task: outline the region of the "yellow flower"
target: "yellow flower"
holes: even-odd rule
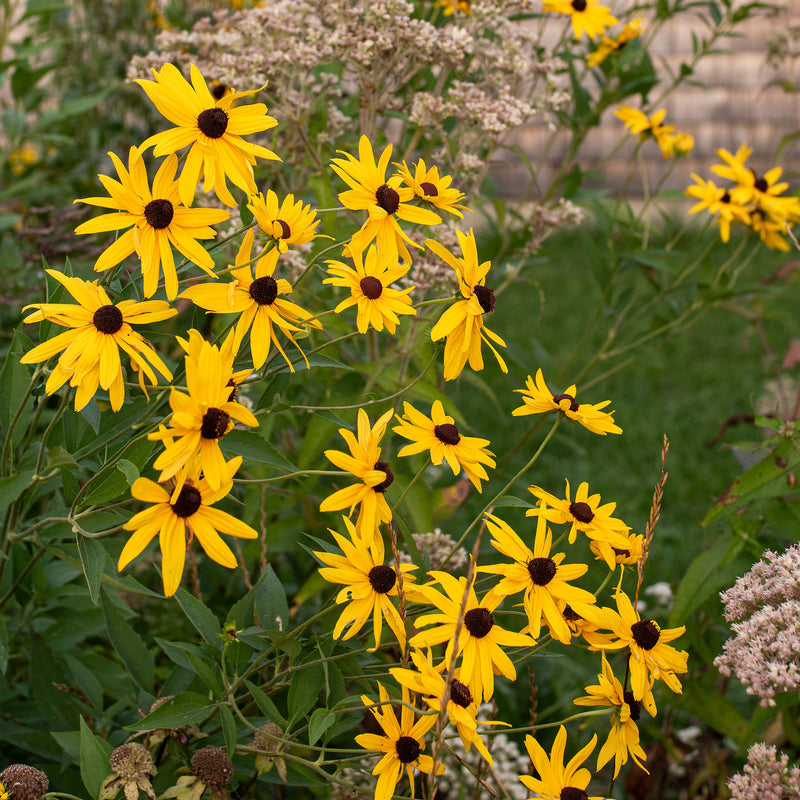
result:
[[[442,403],[437,399],[432,406],[430,419],[412,407],[408,402],[404,402],[404,417],[397,417],[401,424],[393,428],[394,432],[412,441],[398,452],[398,456],[408,456],[429,450],[432,464],[439,465],[446,460],[454,475],[458,476],[462,469],[474,486],[481,492],[481,480],[489,480],[483,464],[493,468],[496,466],[492,452],[486,449],[490,443],[487,439],[460,435],[452,417],[445,415]]]
[[[453,16],[456,12],[461,13],[469,17],[472,13],[471,0],[436,0],[433,7],[442,9],[443,16]]]
[[[562,412],[567,418],[580,424],[594,433],[601,435],[612,433],[621,434],[622,430],[615,422],[613,416],[614,412],[602,410],[612,402],[607,400],[597,404],[579,404],[576,399],[576,386],[572,385],[563,393],[556,395],[552,393],[544,380],[542,370],[538,369],[534,381],[528,374],[526,382],[527,389],[513,390],[523,395],[523,405],[512,410],[512,416],[519,416],[557,411]]]
[[[783,235],[786,230],[785,223],[776,221],[768,216],[765,212],[760,209],[755,209],[750,216],[750,223],[752,228],[759,236],[764,244],[770,249],[776,249],[785,252],[789,252],[790,246]]]
[[[688,196],[696,198],[700,201],[690,208],[688,213],[691,214],[706,209],[712,214],[719,214],[718,223],[720,227],[720,234],[722,242],[728,242],[730,237],[730,227],[732,222],[750,223],[750,215],[746,207],[733,201],[731,193],[726,189],[717,186],[710,180],[706,181],[694,173],[690,174],[695,181],[695,185],[690,186],[683,192]]]
[[[636,18],[626,24],[616,39],[604,36],[601,36],[601,43],[595,51],[588,55],[587,60],[587,66],[592,67],[597,66],[604,62],[610,55],[617,54],[623,50],[629,42],[640,36],[646,30],[643,26],[641,17],[637,16]]]
[[[420,158],[416,165],[413,174],[404,160],[402,164],[394,163],[405,184],[414,190],[414,194],[421,199],[433,205],[440,210],[447,211],[463,219],[462,209],[469,210],[466,206],[458,204],[464,197],[463,193],[454,188],[449,187],[452,181],[452,176],[440,176],[436,166],[427,167],[424,160]]]
[[[425,747],[424,736],[436,722],[438,715],[430,714],[423,716],[415,723],[413,710],[409,707],[410,697],[408,689],[402,688],[402,706],[399,723],[391,704],[390,697],[382,684],[378,683],[379,691],[379,703],[373,703],[365,694],[360,697],[370,711],[385,735],[366,733],[355,737],[356,743],[367,750],[384,754],[371,773],[379,776],[373,800],[390,800],[396,787],[405,770],[414,796],[414,770],[430,775],[434,768],[432,756],[420,754]],[[436,764],[436,775],[442,774],[446,768],[440,763]],[[378,710],[383,706],[388,706],[383,710]]]
[[[598,4],[597,0],[548,0],[543,7],[544,11],[564,14],[570,16],[573,30],[576,40],[580,39],[584,33],[591,39],[604,33],[606,28],[617,23],[618,19],[612,15],[609,8]]]
[[[661,109],[648,116],[640,110],[626,105],[622,103],[614,113],[617,117],[623,121],[632,134],[638,134],[640,141],[644,141],[649,138],[654,138],[661,149],[665,159],[681,148],[687,148],[686,153],[693,148],[693,138],[686,134],[681,133],[675,134],[675,125],[662,125],[666,113],[666,109]]]
[[[155,177],[151,193],[144,161],[138,149],[134,147],[129,150],[128,170],[114,153],[109,153],[119,176],[119,181],[104,175],[98,176],[111,197],[90,197],[73,201],[119,210],[114,213],[105,214],[81,224],[74,230],[78,235],[131,228],[121,235],[100,255],[94,266],[95,271],[102,272],[116,265],[135,252],[141,261],[145,297],[151,297],[157,289],[160,270],[163,270],[167,298],[172,301],[177,294],[178,283],[172,248],[213,276],[214,259],[197,240],[214,238],[216,232],[209,226],[227,220],[231,214],[219,209],[192,209],[181,203],[175,178],[178,162],[176,155],[169,156],[160,167]]]
[[[181,293],[181,297],[190,299],[194,304],[213,313],[235,313],[239,315],[232,345],[234,352],[238,351],[246,334],[250,330],[250,348],[255,370],[265,363],[273,341],[292,372],[294,367],[282,347],[276,334],[279,329],[296,347],[309,365],[293,334],[311,327],[321,330],[322,326],[307,310],[280,296],[291,294],[292,288],[287,280],[273,278],[279,255],[278,248],[272,248],[257,260],[254,277],[250,264],[254,232],[252,228],[246,233],[235,259],[236,267],[230,271],[235,280],[229,283],[207,283],[189,287]]]
[[[384,546],[381,536],[375,536],[369,547],[357,536],[355,528],[347,517],[343,517],[350,538],[348,539],[329,529],[343,555],[314,550],[314,555],[328,566],[318,569],[325,581],[344,585],[336,597],[337,604],[349,602],[334,626],[333,639],[349,639],[359,632],[372,614],[375,645],[369,652],[377,650],[381,645],[382,618],[386,621],[396,637],[401,649],[405,647],[406,633],[403,621],[389,598],[398,596],[398,575],[395,566],[384,565]],[[415,579],[406,573],[417,568],[412,564],[401,564],[400,569],[403,574],[404,590]],[[342,637],[343,630],[349,625],[349,631]]]
[[[290,244],[298,246],[312,241],[318,234],[314,232],[320,222],[310,205],[304,205],[301,199],[295,202],[294,194],[288,194],[280,205],[275,191],[268,190],[266,196],[260,193],[251,197],[247,206],[253,214],[261,230],[275,241],[280,253],[286,252]]]
[[[248,368],[234,372],[233,367],[237,351],[233,346],[235,335],[235,331],[230,331],[219,347],[222,364],[222,373],[232,375],[226,385],[230,388],[229,401],[237,400],[239,385],[252,374],[253,370]],[[190,358],[197,362],[201,359],[205,340],[202,334],[197,329],[189,329],[188,334],[188,340],[176,335],[177,341]]]
[[[691,135],[677,130],[676,134],[658,137],[657,142],[661,148],[664,159],[674,156],[681,157],[689,154],[694,146],[694,140]]]
[[[160,71],[153,69],[154,81],[140,79],[136,80],[162,115],[177,126],[149,137],[141,146],[143,150],[155,145],[154,153],[157,157],[175,152],[191,145],[179,181],[180,197],[185,206],[191,205],[199,178],[204,177],[203,192],[213,189],[220,200],[230,207],[237,205],[227,185],[226,177],[250,196],[258,193],[252,169],[258,157],[270,160],[281,160],[276,154],[264,147],[247,142],[242,136],[267,130],[278,124],[275,119],[267,115],[267,107],[262,103],[240,106],[233,105],[236,100],[256,94],[261,89],[226,93],[217,99],[210,91],[204,78],[194,65],[190,66],[191,84],[173,64],[165,64]]]
[[[158,484],[146,478],[138,478],[131,487],[133,498],[153,504],[133,517],[122,527],[134,533],[123,548],[117,567],[120,571],[142,552],[155,535],[159,533],[159,542],[162,555],[162,572],[164,592],[168,598],[176,592],[181,580],[187,547],[195,535],[207,555],[217,563],[230,569],[237,566],[236,558],[228,546],[220,537],[218,531],[241,538],[252,539],[259,537],[257,531],[236,518],[212,506],[228,493],[227,486],[220,490],[213,490],[207,480],[186,479],[176,496]],[[242,457],[237,457],[224,464],[228,486],[242,461]],[[187,527],[190,539],[186,539]]]
[[[132,325],[149,324],[175,316],[178,312],[163,301],[136,302],[129,299],[113,305],[104,288],[93,282],[85,281],[48,268],[47,273],[65,287],[78,304],[30,304],[23,309],[38,309],[23,320],[27,323],[50,321],[70,329],[37,346],[21,358],[21,364],[44,362],[57,354],[61,354],[46,383],[45,390],[47,394],[55,393],[68,379],[77,390],[74,403],[76,411],[83,408],[100,388],[108,391],[112,409],[118,412],[124,401],[124,379],[119,350],[124,350],[137,370],[156,387],[158,380],[151,366],[169,381],[173,375],[147,340],[133,330]]]
[[[491,342],[505,347],[505,341],[484,325],[483,315],[494,312],[495,298],[493,290],[485,285],[486,277],[491,266],[489,260],[478,264],[477,247],[473,230],[466,235],[459,231],[455,231],[462,251],[462,258],[457,258],[441,244],[431,239],[425,241],[425,245],[456,271],[460,293],[464,299],[458,301],[444,312],[431,331],[431,339],[435,341],[446,337],[444,360],[444,379],[449,380],[457,378],[468,361],[472,370],[481,371],[484,365],[480,344],[485,341],[497,360],[502,372],[507,373],[507,365]]]
[[[627,533],[626,536],[628,544],[624,547],[612,546],[608,541],[601,539],[590,539],[590,550],[596,555],[597,559],[605,562],[610,570],[615,570],[617,565],[623,566],[636,564],[642,556],[643,550],[643,535]],[[622,568],[621,572],[620,579],[622,576]]]

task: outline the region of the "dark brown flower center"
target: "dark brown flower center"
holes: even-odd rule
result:
[[[767,192],[769,187],[767,181],[762,177],[756,177],[754,188],[758,191],[763,193]]]
[[[366,276],[360,280],[360,287],[364,295],[370,300],[374,300],[380,297],[384,288],[379,280],[373,276]]]
[[[474,286],[473,292],[478,299],[480,305],[484,313],[492,313],[495,307],[495,296],[493,290],[490,288],[482,285]]]
[[[559,406],[562,400],[569,400],[569,410],[573,412],[578,411],[579,405],[575,398],[571,395],[564,393],[553,396],[553,402]]]
[[[376,593],[382,594],[386,594],[394,587],[397,577],[395,570],[386,565],[376,565],[369,571],[368,576],[370,584]]]
[[[201,436],[206,439],[220,439],[227,433],[230,417],[226,412],[213,406],[204,414],[201,425]]]
[[[226,385],[232,388],[228,397],[228,402],[232,402],[235,401],[238,395],[239,388],[232,378],[230,378]]]
[[[636,622],[631,627],[631,632],[634,640],[638,646],[645,650],[651,650],[658,643],[660,636],[660,630],[657,624],[652,620],[649,619]]]
[[[564,787],[559,794],[560,800],[588,800],[588,796],[584,790],[573,787]],[[573,0],[573,6],[578,2],[584,2],[584,0]]]
[[[255,279],[251,284],[249,291],[251,298],[260,305],[271,305],[275,300],[278,294],[278,284],[270,275]]]
[[[569,505],[569,510],[573,517],[579,522],[586,524],[590,523],[594,518],[594,514],[590,506],[584,502],[574,502]]]
[[[273,223],[281,227],[281,233],[278,238],[286,240],[290,238],[292,234],[291,228],[288,223],[281,219],[278,219]]]
[[[197,116],[197,126],[201,132],[211,139],[217,139],[223,136],[228,126],[228,115],[223,109],[216,107],[204,110]]]
[[[563,615],[564,619],[570,622],[575,622],[583,618],[573,610],[570,605],[566,605],[563,611]]]
[[[219,100],[223,98],[227,91],[227,86],[221,83],[217,83],[211,91],[211,93],[215,100]]]
[[[433,183],[429,182],[420,182],[420,187],[423,191],[425,196],[432,197],[438,196],[438,191],[436,187]]]
[[[154,199],[145,206],[143,214],[148,224],[154,229],[159,230],[167,228],[170,224],[174,215],[174,208],[172,203],[166,199]]]
[[[627,558],[630,556],[630,551],[626,549],[622,549],[611,547],[616,557]]]
[[[464,616],[464,624],[470,634],[476,638],[483,638],[489,633],[494,624],[493,615],[489,610],[481,607],[477,607],[466,612]]]
[[[460,707],[466,708],[471,705],[473,701],[471,693],[468,687],[454,678],[451,683],[450,692],[450,700]]]
[[[398,759],[404,764],[408,764],[417,760],[420,752],[420,746],[417,740],[409,736],[400,736],[396,743],[396,751]]]
[[[394,479],[394,475],[386,462],[379,461],[374,465],[373,469],[383,471],[387,478],[381,483],[373,487],[373,490],[380,493],[384,493],[392,483]]]
[[[534,584],[540,586],[546,586],[555,576],[557,572],[557,567],[555,563],[552,559],[543,557],[531,558],[528,563],[527,568],[531,579]]]
[[[124,321],[122,312],[115,305],[104,305],[97,309],[93,315],[93,324],[98,331],[105,334],[114,334],[120,330]]]
[[[456,426],[450,423],[446,423],[434,426],[434,433],[437,439],[447,445],[457,445],[461,438]]]
[[[177,499],[171,506],[174,514],[182,518],[190,517],[199,509],[202,503],[200,491],[191,485],[185,484],[182,488]]]
[[[400,198],[398,192],[384,183],[376,190],[375,194],[377,203],[387,214],[392,215],[398,210]]]
[[[726,190],[718,202],[728,204],[731,202],[731,197],[730,193]]]
[[[571,4],[574,10],[578,12],[582,12],[586,9],[587,5],[586,0],[572,0]]]
[[[635,722],[639,720],[641,715],[641,702],[634,699],[633,693],[629,690],[625,690],[623,693],[623,700],[629,705],[631,719]]]

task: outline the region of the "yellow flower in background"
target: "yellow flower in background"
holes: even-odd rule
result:
[[[770,249],[776,249],[785,252],[789,252],[790,246],[784,236],[786,229],[786,224],[783,222],[779,222],[769,217],[765,212],[760,209],[755,209],[750,215],[750,223],[752,228],[759,236],[764,244]]]
[[[278,248],[272,248],[258,259],[255,268],[255,276],[250,265],[254,231],[250,228],[243,239],[235,259],[236,268],[230,270],[235,281],[226,283],[208,283],[191,286],[182,292],[180,296],[191,300],[195,305],[217,314],[238,313],[232,348],[237,353],[245,336],[250,331],[250,349],[255,370],[261,368],[266,361],[273,341],[292,373],[295,368],[280,343],[277,332],[283,333],[300,352],[308,367],[308,361],[292,334],[312,328],[321,329],[322,325],[308,311],[281,296],[293,292],[288,280],[273,278],[279,255]]]
[[[185,480],[177,496],[153,481],[139,477],[131,487],[132,497],[152,505],[134,516],[123,526],[125,530],[133,531],[119,558],[117,568],[121,571],[146,548],[157,533],[162,556],[162,571],[164,594],[168,597],[174,595],[181,581],[187,548],[193,537],[197,538],[206,554],[217,563],[228,568],[236,568],[236,557],[220,536],[219,532],[245,539],[258,539],[258,532],[235,517],[211,506],[226,495],[231,481],[242,462],[242,457],[236,457],[224,465],[227,480],[222,489],[212,490],[207,480]]]
[[[314,550],[314,555],[326,565],[318,571],[327,582],[344,585],[335,598],[337,604],[349,602],[337,621],[332,634],[334,639],[348,639],[356,635],[372,615],[375,646],[367,650],[372,653],[380,647],[383,618],[397,637],[401,650],[405,647],[406,633],[403,620],[389,598],[398,596],[398,575],[395,566],[384,565],[384,546],[381,536],[375,536],[370,546],[358,537],[354,526],[347,517],[343,517],[350,539],[346,538],[329,529],[343,555]],[[403,574],[404,590],[410,589],[414,578],[406,573],[417,568],[412,564],[401,564],[400,569]],[[343,631],[349,625],[349,630],[342,636]]]
[[[601,435],[612,433],[620,434],[623,430],[614,422],[613,411],[603,411],[612,402],[607,400],[597,404],[579,404],[576,399],[576,386],[572,385],[564,392],[556,395],[552,393],[544,380],[542,370],[538,368],[534,382],[529,374],[526,381],[526,389],[513,390],[523,395],[523,405],[512,410],[512,416],[519,416],[560,411],[569,419],[575,421],[594,433]]]
[[[251,197],[247,207],[253,214],[260,229],[274,240],[280,253],[285,253],[290,245],[298,246],[310,242],[319,235],[314,232],[321,220],[317,218],[315,210],[309,205],[304,205],[302,200],[295,201],[293,194],[288,194],[280,204],[275,191],[268,190],[265,196],[260,193]]]
[[[135,252],[141,261],[145,297],[150,298],[157,290],[160,270],[163,270],[167,299],[172,300],[177,296],[178,282],[172,248],[213,276],[214,259],[197,240],[215,238],[216,232],[209,226],[228,220],[230,213],[219,209],[188,208],[181,204],[175,177],[178,161],[175,155],[168,157],[158,169],[151,191],[143,158],[136,147],[129,150],[128,170],[114,153],[109,152],[120,180],[103,175],[98,176],[111,197],[89,197],[73,201],[118,210],[114,213],[105,214],[81,224],[74,230],[77,235],[129,229],[122,234],[99,256],[94,266],[95,271],[102,272],[116,265]]]
[[[470,229],[468,235],[455,231],[463,254],[460,260],[441,244],[431,239],[425,241],[425,245],[455,270],[462,298],[444,312],[431,331],[432,342],[446,337],[444,360],[444,380],[453,380],[459,376],[467,362],[474,371],[481,371],[484,365],[480,344],[485,341],[497,360],[502,372],[507,373],[506,364],[492,343],[505,347],[505,342],[484,325],[483,315],[494,312],[495,298],[493,290],[485,285],[488,272],[491,267],[491,261],[479,263],[474,232]]]
[[[638,134],[640,141],[644,141],[649,138],[654,138],[662,151],[663,157],[667,158],[673,155],[684,155],[692,150],[694,141],[691,135],[676,131],[675,125],[662,125],[666,113],[666,109],[661,109],[648,116],[641,110],[622,104],[613,114],[624,122],[626,128],[634,135]]]
[[[606,28],[617,23],[618,19],[611,14],[610,8],[600,4],[595,0],[547,0],[543,8],[545,12],[559,13],[570,16],[572,28],[577,41],[585,34],[591,39],[604,33]]]
[[[604,62],[610,55],[619,53],[625,48],[628,43],[641,35],[645,29],[643,25],[641,17],[638,16],[631,21],[625,24],[622,30],[616,38],[601,36],[601,41],[596,50],[587,56],[587,66],[592,67],[597,66]]]
[[[472,13],[472,9],[470,0],[435,0],[433,8],[441,8],[443,16],[452,16],[457,13],[461,13],[469,17]]]
[[[365,254],[358,250],[350,249],[354,267],[350,267],[339,261],[329,260],[327,271],[331,276],[322,282],[350,289],[350,296],[336,306],[335,312],[339,313],[353,305],[357,305],[357,330],[364,335],[370,326],[381,332],[384,327],[393,335],[401,315],[417,315],[409,296],[413,286],[399,291],[390,286],[408,272],[408,266],[397,263],[397,255],[370,245]]]
[[[384,735],[366,733],[355,736],[356,743],[367,750],[384,754],[371,773],[379,776],[373,800],[390,800],[405,770],[414,796],[414,770],[430,775],[434,768],[432,756],[421,754],[425,747],[424,736],[436,722],[437,714],[427,714],[414,723],[414,711],[409,707],[410,695],[407,689],[402,689],[402,706],[398,723],[388,692],[379,682],[379,703],[375,703],[363,694],[361,698],[382,730]],[[445,770],[444,764],[436,763],[436,775],[442,774]]]
[[[358,535],[368,547],[379,537],[378,524],[390,522],[392,515],[384,494],[393,481],[394,476],[388,464],[380,460],[380,441],[394,412],[390,409],[371,426],[366,411],[360,407],[357,419],[357,436],[345,428],[340,428],[339,433],[346,441],[351,455],[335,450],[326,450],[324,454],[336,467],[351,473],[359,482],[339,490],[324,499],[320,507],[321,512],[334,511],[349,508],[348,516],[352,516],[355,506],[360,505],[356,528]]]
[[[46,394],[52,394],[69,380],[71,386],[77,388],[74,405],[76,411],[82,409],[100,388],[108,391],[111,408],[117,412],[122,406],[124,398],[124,376],[120,359],[120,349],[128,355],[134,367],[156,387],[158,381],[153,368],[170,382],[172,374],[150,343],[130,326],[158,322],[176,315],[177,311],[162,301],[135,302],[129,299],[113,305],[104,288],[95,281],[90,282],[48,269],[47,273],[65,287],[78,304],[54,303],[30,304],[22,310],[38,309],[24,319],[24,323],[49,321],[70,329],[35,347],[20,358],[23,364],[39,363],[61,353],[55,367],[48,378],[45,388]]]
[[[657,142],[661,148],[664,159],[674,156],[681,157],[689,154],[694,147],[694,140],[691,135],[677,130],[676,134],[663,136],[658,138]]]
[[[615,710],[611,719],[611,730],[598,755],[597,766],[598,771],[613,758],[614,762],[614,779],[618,776],[621,767],[626,764],[630,756],[639,767],[649,774],[643,763],[646,759],[646,754],[639,744],[639,730],[636,724],[640,718],[642,703],[634,699],[632,691],[627,690],[623,691],[622,683],[615,677],[603,651],[602,656],[602,671],[598,676],[598,684],[585,687],[587,696],[574,699],[575,705],[593,707],[609,707]]]
[[[224,204],[232,207],[237,205],[227,185],[227,179],[250,196],[258,193],[252,170],[257,158],[281,160],[276,154],[264,147],[246,141],[243,136],[268,130],[278,124],[268,113],[264,103],[235,106],[235,101],[255,94],[261,89],[226,93],[217,98],[211,93],[204,78],[194,65],[190,66],[191,84],[174,65],[167,63],[160,71],[153,69],[154,80],[135,79],[160,113],[177,126],[147,138],[141,146],[142,151],[154,145],[154,154],[158,157],[190,147],[179,181],[180,198],[185,206],[191,205],[199,179],[204,177],[203,192],[213,190]]]
[[[427,167],[425,162],[421,157],[415,166],[413,174],[404,160],[401,164],[395,162],[394,166],[398,168],[398,173],[403,179],[404,184],[413,189],[415,196],[433,205],[440,210],[447,211],[463,219],[462,209],[469,210],[466,206],[458,204],[464,197],[463,193],[454,188],[449,187],[452,181],[452,176],[440,176],[436,166]]]
[[[750,225],[750,215],[746,207],[733,201],[731,194],[728,190],[717,186],[710,180],[705,180],[696,174],[691,172],[691,177],[695,180],[695,184],[688,187],[684,192],[687,196],[694,197],[699,201],[689,209],[689,215],[705,209],[713,215],[718,215],[718,222],[720,229],[720,237],[723,242],[728,242],[730,237],[730,227],[732,222],[740,222]]]
[[[496,466],[492,452],[486,449],[490,444],[489,440],[461,435],[451,417],[445,414],[441,401],[435,400],[432,406],[430,419],[415,409],[408,402],[404,402],[404,417],[397,417],[401,424],[393,428],[394,432],[413,442],[399,450],[398,456],[409,456],[429,450],[432,464],[437,466],[446,460],[454,475],[458,476],[462,469],[474,486],[481,492],[481,480],[489,480],[484,465],[494,468]]]

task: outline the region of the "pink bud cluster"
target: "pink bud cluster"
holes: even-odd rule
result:
[[[728,782],[728,788],[732,793],[731,800],[783,800],[800,797],[800,767],[794,765],[790,767],[788,756],[782,752],[778,758],[775,746],[757,743],[748,750],[748,760],[741,773],[734,775]]]

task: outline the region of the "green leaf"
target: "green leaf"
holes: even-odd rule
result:
[[[9,655],[8,650],[8,636],[7,629],[4,617],[0,616],[0,674],[5,675],[8,665],[8,659]]]
[[[264,574],[259,580],[257,587],[258,591],[255,598],[255,616],[257,624],[265,630],[284,630],[288,627],[289,611],[286,595],[282,585],[270,564],[268,564]]]
[[[154,667],[154,658],[152,653],[141,638],[124,618],[120,612],[112,603],[107,594],[103,592],[102,599],[103,611],[110,640],[116,652],[122,660],[127,670],[138,687],[153,695]]]
[[[89,482],[90,486],[82,497],[80,505],[97,505],[118,500],[129,494],[130,486],[139,476],[139,472],[135,465],[123,458],[112,467],[104,470],[96,475]]]
[[[80,490],[80,486],[77,479],[67,468],[62,466],[60,470],[65,499],[67,503],[71,505]]]
[[[302,665],[294,672],[288,694],[288,712],[292,721],[300,719],[316,704],[325,679],[322,663],[316,663],[304,669]]]
[[[103,708],[103,695],[104,691],[103,686],[94,671],[73,656],[65,655],[65,659],[73,675],[78,686],[86,695],[92,706],[99,710]],[[94,656],[90,653],[89,657],[90,659]]]
[[[26,406],[17,422],[12,438],[14,444],[18,443],[25,433],[32,414],[32,402],[26,397],[31,379],[31,368],[20,363],[21,354],[30,350],[33,346],[31,340],[20,331],[14,331],[14,337],[7,353],[4,365],[0,374],[0,386],[4,387],[0,395],[0,425],[5,433],[9,430],[11,420],[24,402]]]
[[[287,728],[287,721],[278,710],[271,698],[261,689],[249,681],[245,682],[254,700],[262,712],[268,719],[268,720],[277,724],[284,730]]]
[[[249,198],[246,194],[242,199],[239,206],[239,213],[242,226],[246,227],[250,225],[253,220],[254,216],[252,212],[248,207]]]
[[[223,733],[228,758],[232,759],[234,755],[237,742],[237,732],[236,723],[233,714],[228,706],[223,705],[219,707]]]
[[[130,725],[126,726],[126,730],[144,731],[155,730],[161,728],[173,729],[202,723],[209,717],[216,704],[203,695],[194,692],[186,691],[174,696],[165,702],[141,720]]]
[[[106,750],[106,743],[90,731],[84,718],[80,716],[80,770],[83,783],[90,795],[96,799],[103,781],[111,772],[108,755],[111,749]]]
[[[99,605],[99,597],[101,581],[106,561],[106,551],[100,540],[88,538],[77,532],[76,540],[84,575],[86,579],[91,601],[95,606]]]
[[[309,724],[309,744],[313,746],[322,736],[329,727],[334,723],[336,718],[334,714],[327,709],[320,708],[315,710],[311,716]]]
[[[7,508],[14,501],[30,486],[34,471],[31,469],[21,473],[0,479],[0,519],[4,515]]]
[[[201,601],[192,595],[183,586],[179,588],[174,597],[194,627],[207,643],[220,650],[222,649],[222,642],[220,638],[221,628],[216,615]]]
[[[297,472],[297,467],[287,460],[284,455],[256,431],[234,429],[224,436],[223,445],[226,452],[233,455],[239,455],[246,459],[260,463],[274,466],[286,472]]]

